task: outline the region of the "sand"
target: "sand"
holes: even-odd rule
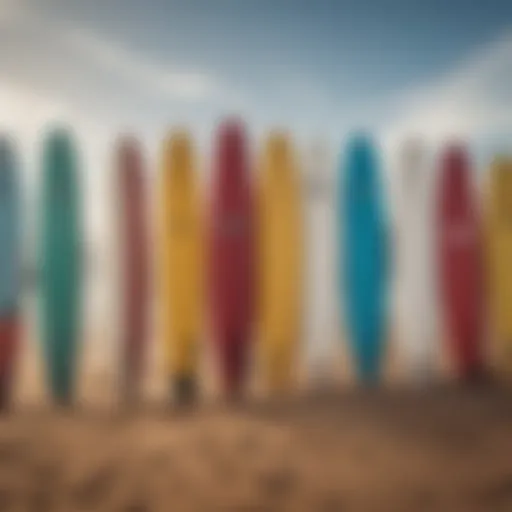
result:
[[[168,405],[165,369],[157,352],[145,384],[144,399],[139,406],[121,407],[116,389],[116,354],[98,339],[97,343],[84,346],[75,406],[67,411],[53,407],[45,391],[41,356],[37,343],[25,343],[15,386],[15,399],[11,410],[0,418],[0,511],[202,511],[389,511],[508,512],[512,510],[512,390],[496,386],[465,388],[449,382],[427,390],[407,389],[391,374],[380,391],[363,391],[347,378],[348,370],[337,368],[334,375],[343,376],[327,392],[312,394],[310,384],[277,401],[253,392],[242,404],[224,404],[213,391],[213,376],[203,382],[204,397],[196,407],[178,410]]]
[[[470,389],[447,386],[427,391],[382,390],[377,392],[341,389],[318,395],[304,395],[276,400],[260,399],[237,405],[212,401],[188,410],[175,410],[158,401],[129,409],[107,406],[84,400],[72,410],[58,410],[45,403],[19,404],[0,420],[0,510],[122,511],[221,510],[406,511],[512,511],[512,394],[496,388]]]

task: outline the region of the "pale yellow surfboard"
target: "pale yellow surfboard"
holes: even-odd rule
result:
[[[258,335],[260,365],[265,383],[270,390],[281,391],[290,387],[297,362],[296,358],[300,333],[302,294],[302,265],[303,261],[302,240],[302,219],[300,193],[300,178],[291,142],[285,134],[275,133],[269,136],[263,148],[259,173],[259,184],[257,201],[258,229],[258,285],[259,289],[258,312]]]
[[[163,148],[160,188],[159,229],[160,252],[159,271],[156,276],[160,290],[160,306],[161,330],[169,375],[174,385],[174,390],[178,400],[187,401],[193,398],[195,392],[198,364],[198,349],[202,332],[203,275],[202,213],[195,157],[192,142],[188,134],[180,131],[173,134],[165,142]]]
[[[486,230],[487,266],[489,301],[489,309],[492,333],[496,343],[494,354],[498,368],[512,376],[512,158],[496,158],[491,167],[489,185],[486,201]]]

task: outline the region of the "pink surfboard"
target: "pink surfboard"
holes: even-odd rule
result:
[[[121,296],[121,339],[123,383],[123,392],[127,401],[139,395],[143,372],[147,341],[146,331],[148,318],[148,230],[146,214],[146,188],[142,150],[136,139],[129,137],[125,137],[119,141],[117,154],[116,181],[118,187],[119,211],[121,284],[123,292]]]

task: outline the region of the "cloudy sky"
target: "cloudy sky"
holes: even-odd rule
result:
[[[469,1],[465,0],[67,0],[0,0],[0,126],[17,133],[30,176],[34,169],[37,141],[42,127],[51,120],[71,122],[79,134],[86,167],[85,180],[92,240],[104,237],[105,169],[112,136],[119,130],[137,131],[153,152],[166,127],[179,123],[189,125],[200,140],[206,143],[217,120],[227,113],[242,114],[256,135],[273,125],[288,126],[301,142],[324,136],[337,149],[349,129],[367,127],[384,143],[391,145],[407,133],[421,134],[435,142],[447,136],[465,136],[484,156],[507,147],[512,151],[512,2],[508,0]]]
[[[208,134],[218,117],[231,112],[244,114],[256,131],[274,124],[290,126],[299,136],[325,134],[337,141],[349,128],[368,126],[385,138],[409,128],[433,136],[455,133],[486,136],[506,136],[512,129],[512,3],[506,0],[491,0],[486,3],[463,0],[419,2],[407,0],[88,0],[0,0],[0,91],[1,123],[29,132],[48,119],[68,119],[91,133],[89,137],[103,138],[103,132],[130,127],[152,138],[171,123],[188,123],[203,137]]]

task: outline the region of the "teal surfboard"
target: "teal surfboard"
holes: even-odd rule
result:
[[[43,148],[42,207],[40,218],[42,224],[40,232],[41,279],[42,339],[45,357],[49,387],[55,401],[60,404],[67,404],[72,400],[75,376],[76,359],[79,339],[81,299],[81,240],[80,190],[78,180],[78,159],[73,135],[63,128],[49,133],[45,139]]]
[[[389,272],[388,273],[388,250],[386,221],[384,209],[384,199],[380,173],[380,166],[377,150],[372,140],[367,135],[358,135],[353,137],[348,146],[342,169],[343,177],[343,189],[340,193],[339,225],[342,233],[340,237],[342,244],[340,251],[343,255],[341,292],[345,306],[345,314],[350,344],[358,376],[364,384],[375,384],[380,378],[385,343]]]

